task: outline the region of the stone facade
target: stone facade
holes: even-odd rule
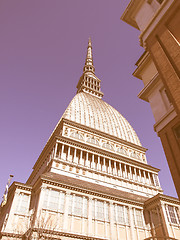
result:
[[[83,74],[77,86],[77,92],[58,123],[34,166],[31,174],[25,184],[14,182],[9,189],[7,204],[1,208],[0,228],[1,232],[1,238],[5,240],[10,239],[92,239],[131,240],[165,239],[180,239],[180,204],[177,199],[163,195],[158,176],[159,169],[148,165],[145,154],[147,149],[142,146],[138,137],[133,128],[123,116],[111,106],[102,100],[103,94],[100,89],[100,80],[95,76],[92,58],[92,45],[89,39],[86,61]]]
[[[180,23],[180,2],[172,0],[144,0],[140,1],[132,0],[126,9],[122,17],[123,20],[134,27],[140,30],[140,44],[145,48],[145,52],[141,58],[137,61],[137,68],[133,75],[144,81],[144,87],[138,96],[142,99],[150,103],[156,122],[154,128],[161,140],[177,192],[177,193],[180,198],[180,187],[179,183],[180,179],[180,31],[179,27]]]

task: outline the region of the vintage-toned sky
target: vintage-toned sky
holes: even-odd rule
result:
[[[30,174],[33,166],[55,126],[76,92],[76,86],[83,69],[88,39],[91,35],[93,47],[94,64],[96,69],[96,74],[102,81],[101,85],[105,100],[119,111],[130,123],[137,133],[143,146],[149,149],[147,152],[148,164],[161,169],[159,176],[165,194],[177,197],[159,138],[153,130],[154,119],[149,104],[137,98],[138,94],[143,86],[142,82],[132,76],[136,62],[143,52],[143,48],[139,46],[138,38],[139,32],[119,19],[130,0],[65,0],[33,0],[29,1],[21,0],[1,0],[0,5],[0,77],[1,81],[0,96],[0,198],[3,194],[9,174],[14,174],[14,181],[25,182]]]

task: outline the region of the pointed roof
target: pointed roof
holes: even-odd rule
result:
[[[81,92],[85,92],[90,94],[99,98],[101,98],[103,97],[103,93],[101,92],[100,85],[101,80],[95,75],[95,68],[93,64],[92,45],[91,38],[89,38],[87,50],[87,53],[85,63],[83,70],[83,75],[81,76],[77,85],[77,93]]]
[[[92,45],[91,38],[89,38],[87,50],[87,54],[85,62],[85,67],[84,65],[83,71],[85,72],[89,71],[94,73],[95,71],[95,69],[93,65],[93,61],[92,50]]]

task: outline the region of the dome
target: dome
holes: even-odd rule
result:
[[[107,103],[101,99],[88,93],[82,92],[76,94],[62,116],[64,118],[86,126],[103,132],[127,141],[134,144],[141,146],[140,140],[132,127],[126,119],[115,109]]]

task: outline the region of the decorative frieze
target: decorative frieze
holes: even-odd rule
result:
[[[144,162],[146,163],[146,159],[145,152],[144,152],[128,146],[129,145],[121,144],[119,143],[114,141],[110,141],[108,138],[104,138],[101,136],[94,134],[92,134],[89,132],[84,131],[64,124],[63,129],[63,136],[70,138],[75,139],[78,141],[81,141],[89,145],[91,145],[95,146],[99,148],[105,149],[107,150],[123,156],[127,156],[133,159]]]

